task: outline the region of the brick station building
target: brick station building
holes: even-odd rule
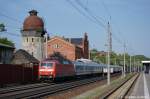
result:
[[[88,59],[89,57],[89,43],[87,33],[85,33],[83,38],[67,38],[55,36],[55,37],[49,39],[47,43],[47,52],[48,56],[52,55],[54,52],[58,52],[60,53],[68,59],[72,61],[73,61],[80,58],[84,58]]]

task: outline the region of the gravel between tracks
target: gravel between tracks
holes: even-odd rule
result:
[[[99,81],[91,84],[78,87],[65,91],[58,93],[44,98],[49,99],[70,99],[76,96],[88,91],[102,85],[106,84],[106,80],[101,80],[103,81]],[[121,76],[115,76],[117,77],[112,77],[111,81],[112,80],[114,80],[118,78],[119,77]]]

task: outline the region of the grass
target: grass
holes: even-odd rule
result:
[[[74,99],[95,99],[102,96],[106,93],[120,85],[121,83],[128,79],[135,74],[131,73],[129,74],[127,74],[125,78],[121,77],[115,80],[112,80],[110,84],[111,85],[106,85],[106,84],[101,86],[97,86],[99,87],[92,89],[94,90],[90,90],[84,93],[73,98]]]

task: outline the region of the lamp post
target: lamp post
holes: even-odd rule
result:
[[[130,74],[131,72],[131,60],[132,56],[130,54]]]
[[[110,25],[108,21],[108,32],[107,30],[108,34],[108,47],[107,60],[107,84],[110,85],[110,55],[112,47],[111,44],[112,43],[111,38],[111,34],[112,36],[110,29]]]
[[[126,65],[125,67],[126,63],[125,65],[126,61],[125,50],[126,46],[124,42],[124,65],[123,72],[124,76],[123,74],[124,78],[126,75]]]

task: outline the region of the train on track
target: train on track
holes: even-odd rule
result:
[[[55,57],[56,58],[52,58],[46,59],[42,61],[41,62],[39,68],[39,79],[53,79],[51,80],[66,78],[80,76],[94,75],[99,74],[106,74],[107,72],[107,65],[105,64],[99,64],[88,59],[77,59],[76,61],[72,62],[66,59]],[[116,73],[121,72],[122,69],[121,66],[118,66],[110,65],[110,73]]]

